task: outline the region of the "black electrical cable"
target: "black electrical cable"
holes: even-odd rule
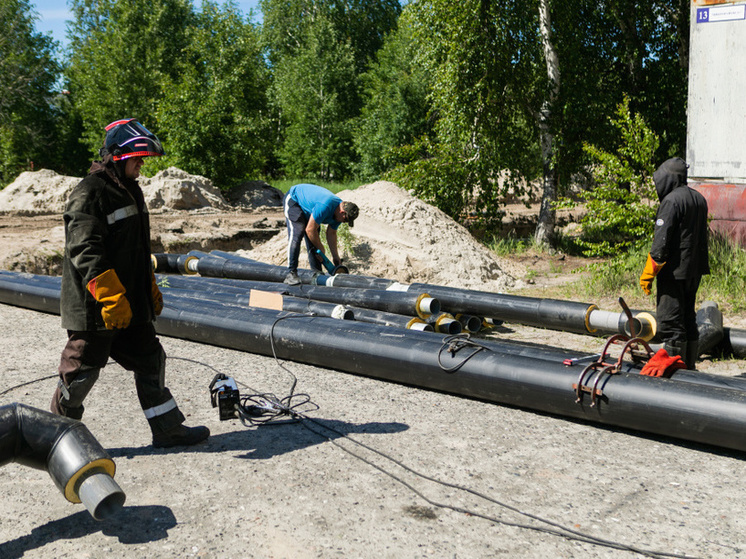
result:
[[[308,417],[298,414],[302,420],[301,424],[312,432],[324,438],[335,446],[368,464],[406,487],[425,501],[434,506],[482,518],[503,525],[532,530],[559,536],[564,538],[609,548],[629,551],[652,557],[669,557],[681,559],[694,559],[693,556],[646,549],[587,534],[564,526],[560,524],[521,510],[470,488],[435,478],[417,471],[398,460],[376,449],[358,441],[346,434]],[[338,435],[342,438],[370,451],[390,461],[416,476],[440,485],[472,494],[515,513],[546,524],[555,528],[549,528],[513,522],[477,512],[471,509],[438,502],[431,499],[409,483],[366,458],[346,448],[335,440],[309,427],[307,422],[313,423]]]
[[[54,378],[58,378],[58,373],[53,375],[47,376],[31,380],[11,387],[7,389],[0,393],[0,397],[12,391],[25,386],[46,380],[52,379]]]
[[[271,327],[270,338],[273,356],[278,366],[290,374],[293,380],[290,395],[280,400],[276,396],[256,394],[242,399],[248,399],[255,403],[247,407],[248,420],[241,422],[246,424],[266,423],[278,417],[287,416],[297,420],[308,430],[330,442],[335,446],[383,473],[407,488],[432,506],[479,517],[498,524],[542,532],[572,540],[608,548],[629,551],[650,557],[669,557],[679,559],[693,559],[693,556],[646,549],[583,533],[555,522],[521,510],[470,488],[435,478],[417,471],[398,460],[370,446],[358,441],[347,434],[321,423],[297,410],[301,404],[289,406],[285,403],[293,398],[297,380],[293,372],[282,364],[277,357],[274,341],[274,327],[282,320],[305,316],[291,314],[277,319]],[[336,440],[310,427],[309,423],[316,425],[395,464],[415,476],[442,486],[466,492],[518,514],[549,526],[550,528],[514,522],[481,513],[470,509],[436,501],[429,498],[411,484],[368,459],[346,448]],[[442,351],[447,347],[453,347],[455,353],[463,347],[470,346],[476,347],[475,351],[464,359],[457,368],[479,351],[488,348],[469,339],[468,334],[445,337]],[[256,420],[254,415],[260,407],[266,407],[267,417],[264,421]],[[309,398],[302,403],[309,403],[319,409]],[[213,367],[205,365],[215,371]]]
[[[482,350],[488,350],[488,347],[471,339],[470,334],[466,333],[462,333],[444,337],[443,344],[439,350],[437,358],[439,365],[444,372],[451,373],[458,371],[464,364]],[[446,367],[442,361],[442,354],[446,349],[454,358],[458,352],[465,347],[475,347],[474,351],[465,357],[455,365],[451,367]]]

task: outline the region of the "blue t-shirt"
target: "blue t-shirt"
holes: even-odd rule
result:
[[[343,200],[335,196],[328,190],[320,186],[312,184],[296,184],[288,192],[288,196],[297,202],[305,214],[313,217],[317,224],[327,224],[335,230],[339,227],[340,223],[334,219],[334,214]]]

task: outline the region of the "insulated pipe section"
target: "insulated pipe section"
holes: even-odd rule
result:
[[[441,333],[452,335],[461,333],[463,328],[460,322],[455,319],[450,313],[442,313],[436,316],[433,316],[428,319],[428,323],[432,324],[435,331]]]
[[[582,334],[589,333],[587,326],[587,316],[596,306],[585,303],[536,298],[452,288],[425,284],[413,283],[408,286],[392,285],[389,290],[420,291],[426,285],[432,289],[428,293],[439,300],[444,311],[457,311],[462,313],[488,317],[537,327],[561,330]]]
[[[482,327],[483,320],[479,317],[471,315],[463,314],[460,313],[455,315],[455,319],[460,323],[465,331],[471,333],[476,333],[480,331]]]
[[[715,384],[724,380],[712,375],[680,370],[670,379],[648,377],[629,372],[580,378],[581,367],[567,366],[545,354],[541,360],[525,345],[512,351],[507,343],[500,352],[496,346],[473,352],[474,347],[466,347],[466,356],[461,350],[445,351],[443,335],[403,330],[395,334],[377,325],[281,313],[259,309],[246,310],[225,308],[206,313],[204,309],[166,309],[155,324],[160,334],[266,355],[276,350],[277,357],[436,390],[512,405],[739,450],[746,450],[746,390],[738,378],[726,379],[739,389]],[[587,393],[576,402],[574,383],[594,387],[595,403]]]
[[[107,518],[121,509],[126,499],[125,494],[114,480],[115,466],[113,461],[83,423],[34,408],[16,403],[0,407],[0,466],[13,461],[37,469],[46,469],[67,500],[73,503],[83,503],[94,519],[100,520]]]
[[[430,332],[434,331],[433,326],[419,318],[400,314],[359,307],[347,307],[353,314],[354,320],[387,326]]]
[[[632,327],[634,326],[634,336],[649,342],[655,336],[657,328],[657,323],[655,317],[649,313],[643,312],[633,315],[633,323],[631,324],[626,314],[617,312],[603,311],[596,308],[592,308],[588,316],[588,332],[599,335],[624,334],[628,336],[633,336]]]
[[[191,301],[213,304],[217,306],[223,305],[244,308],[257,306],[261,308],[273,308],[262,304],[256,305],[257,301],[246,295],[245,289],[233,293],[219,292],[212,290],[201,291],[197,290],[191,290],[170,286],[160,288],[166,305],[171,305],[180,300]],[[277,310],[322,316],[345,320],[354,320],[354,312],[343,305],[306,299],[292,296],[273,293],[281,297],[281,308]]]
[[[724,355],[732,355],[740,359],[746,359],[746,329],[741,329],[725,327],[723,330],[724,336],[723,340],[718,348]]]
[[[487,350],[474,352],[469,346],[462,351],[446,352],[440,335],[404,330],[394,337],[379,326],[351,321],[333,321],[324,318],[297,316],[288,321],[279,313],[255,310],[249,322],[230,315],[213,316],[186,311],[177,315],[165,309],[158,321],[159,333],[267,355],[272,341],[278,358],[296,360],[301,358],[304,363],[440,391],[511,405],[738,450],[746,450],[746,391],[737,390],[621,372],[583,380],[582,384],[592,386],[599,394],[592,400],[588,393],[577,402],[573,385],[579,381],[579,368],[526,357]]]
[[[371,289],[337,288],[310,285],[290,286],[283,283],[245,280],[241,282],[242,288],[232,288],[245,293],[252,289],[274,292],[301,298],[373,309],[400,314],[415,316],[425,319],[429,316],[440,312],[440,302],[432,297],[425,293],[402,293]],[[185,289],[192,285],[188,281],[202,281],[176,277],[168,282],[176,287]],[[217,285],[222,283],[213,278]]]

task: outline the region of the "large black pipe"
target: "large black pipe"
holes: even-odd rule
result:
[[[34,468],[46,470],[67,500],[74,503],[82,503],[96,520],[107,518],[119,510],[125,501],[125,495],[114,479],[116,465],[83,423],[21,404],[15,403],[0,407],[0,467],[12,461]]]
[[[275,292],[290,295],[297,297],[342,304],[425,318],[440,311],[440,304],[438,300],[430,297],[427,293],[408,293],[392,292],[384,290],[333,288],[309,285],[291,286],[282,283],[247,280],[241,283],[245,293],[252,289]],[[167,281],[177,287],[183,288],[188,285],[189,279],[171,275]]]
[[[722,342],[724,336],[723,329],[723,318],[717,304],[712,301],[705,301],[698,311],[696,316],[698,327],[699,336],[698,343],[698,356],[702,354],[709,354],[717,346]]]
[[[261,301],[261,292],[251,292],[247,295],[236,293],[230,293],[210,291],[204,291],[170,288],[161,288],[164,299],[164,304],[168,305],[172,303],[172,299],[179,299],[207,301],[220,305],[226,305],[244,308],[249,307],[271,308],[275,301]],[[272,293],[278,297],[278,310],[328,317],[347,320],[351,320],[355,318],[353,311],[343,305],[312,300],[285,295]]]
[[[300,270],[299,274],[303,284],[314,284],[337,288],[380,289],[401,292],[424,292],[440,300],[443,311],[453,314],[470,314],[538,327],[583,334],[590,334],[604,336],[616,333],[631,334],[633,328],[625,313],[610,313],[599,310],[594,304],[495,293],[419,283],[401,284],[392,280],[346,274],[327,276],[313,272]],[[228,257],[194,252],[191,258],[189,269],[184,271],[215,277],[281,282],[287,269],[234,256]],[[637,333],[644,332],[643,338],[650,339],[655,335],[655,326],[648,313],[636,313],[634,328]]]
[[[0,302],[46,312],[59,313],[59,300],[60,278],[47,276],[0,271],[0,280],[5,280],[8,285],[9,294],[0,289]],[[507,342],[493,339],[479,339],[478,344],[487,346],[491,351],[549,362],[553,365],[563,363],[579,372],[591,362],[598,360],[598,354],[592,354],[551,347],[534,343],[514,341]],[[740,390],[746,390],[746,378],[731,377],[684,370],[674,372],[674,378],[679,381]],[[210,292],[216,284],[222,289],[229,289],[232,282],[243,285],[244,281],[228,280],[213,278],[183,278],[179,276],[162,276],[179,283],[184,289],[195,288],[202,288]],[[199,305],[200,311],[225,317],[228,310],[225,305],[210,304],[206,302]],[[235,320],[253,320],[252,310],[235,307],[230,311]],[[180,312],[198,308],[198,302],[178,302],[169,301],[169,306]],[[622,369],[637,375],[642,365],[625,362]],[[43,295],[36,301],[37,286],[44,286]],[[746,331],[733,329],[736,334],[743,333],[743,342],[746,347]],[[236,293],[245,293],[246,289],[234,287]],[[443,337],[438,334],[434,334],[436,341],[442,341]],[[43,310],[48,306],[57,310]],[[353,308],[353,313],[359,309]]]
[[[453,353],[444,350],[442,342],[434,340],[431,334],[402,330],[400,335],[392,336],[376,325],[296,315],[291,318],[275,312],[255,310],[251,322],[230,315],[210,316],[203,313],[168,309],[159,320],[159,331],[163,334],[267,355],[273,346],[278,357],[392,381],[628,428],[746,451],[746,392],[742,391],[625,373],[579,379],[578,368],[486,350],[475,351],[469,346]],[[578,403],[572,386],[579,382],[598,391],[595,398],[585,393]]]
[[[273,347],[278,357],[402,383],[628,428],[746,451],[746,392],[696,381],[708,376],[691,372],[689,381],[677,376],[671,379],[652,378],[626,372],[607,375],[603,369],[580,375],[583,368],[566,366],[562,363],[466,345],[456,349],[436,334],[401,330],[392,336],[390,329],[376,325],[275,312],[261,309],[206,312],[203,308],[185,309],[166,308],[156,324],[160,334],[268,355]],[[573,385],[581,387],[579,401]]]

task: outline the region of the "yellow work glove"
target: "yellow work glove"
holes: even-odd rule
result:
[[[160,315],[163,309],[163,298],[157,283],[154,273],[151,272],[151,291],[154,307],[155,313],[157,316]]]
[[[649,254],[643,271],[640,277],[640,285],[643,291],[646,295],[650,295],[651,291],[652,283],[654,279],[665,264],[665,262],[659,263],[655,262],[650,254]]]
[[[106,329],[125,328],[129,325],[132,317],[132,313],[130,305],[125,296],[126,290],[120,281],[116,273],[113,269],[109,269],[91,280],[87,285],[88,290],[98,302],[102,304],[101,313]]]

